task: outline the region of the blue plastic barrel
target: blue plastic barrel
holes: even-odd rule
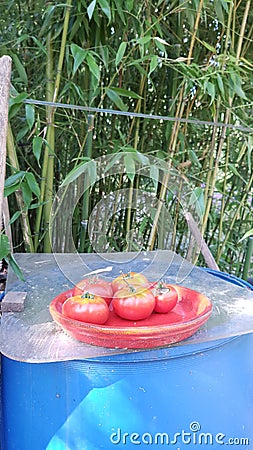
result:
[[[37,364],[25,363],[2,356],[2,389],[3,417],[1,435],[3,450],[67,450],[127,449],[145,448],[182,450],[232,448],[247,450],[253,449],[253,334],[250,333],[232,338],[191,345],[187,344],[173,347],[97,358],[96,359]]]

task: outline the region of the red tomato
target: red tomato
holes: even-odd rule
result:
[[[151,315],[154,309],[155,303],[155,298],[152,292],[147,289],[139,288],[133,291],[129,288],[122,288],[115,293],[112,302],[112,307],[116,314],[122,318],[130,320],[139,320],[144,319]]]
[[[149,286],[149,282],[145,276],[143,274],[134,272],[129,272],[125,274],[122,274],[116,278],[111,282],[112,288],[114,293],[121,289],[124,289],[131,286],[135,288],[141,287],[145,288]]]
[[[68,298],[62,305],[62,314],[72,319],[84,322],[92,323],[97,324],[104,324],[107,320],[109,316],[109,308],[105,300],[101,297],[91,294],[87,293],[82,296],[79,295]]]
[[[173,286],[168,284],[163,284],[160,288],[158,283],[156,288],[152,291],[155,297],[155,306],[154,311],[158,313],[167,313],[173,309],[176,305],[178,300],[178,295],[176,290]]]
[[[108,305],[110,304],[113,294],[111,283],[106,281],[101,278],[97,277],[92,277],[81,280],[77,283],[74,289],[73,294],[74,296],[78,295],[82,295],[83,293],[88,292],[101,297],[106,301]]]

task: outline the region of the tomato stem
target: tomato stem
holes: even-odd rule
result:
[[[93,299],[94,299],[94,295],[88,292],[86,292],[80,296],[82,297],[80,298]]]
[[[170,288],[166,286],[166,283],[162,280],[160,280],[157,285],[156,289],[155,290],[156,293],[158,293],[158,295],[163,293],[171,291],[170,290]]]
[[[135,287],[128,282],[124,277],[123,279],[127,285],[127,286],[132,293],[135,293],[136,291]]]

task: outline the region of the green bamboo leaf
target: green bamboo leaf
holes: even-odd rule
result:
[[[25,177],[28,185],[30,189],[35,195],[38,199],[40,196],[40,188],[37,182],[33,173],[29,172],[27,172]]]
[[[13,255],[14,254],[9,253],[6,259],[8,263],[14,272],[17,277],[22,281],[25,281],[25,277],[24,277],[23,273],[17,263]]]
[[[89,53],[87,53],[86,60],[91,73],[92,73],[98,81],[100,78],[100,71],[99,67],[96,62],[93,56]]]
[[[214,0],[214,6],[216,14],[218,19],[221,24],[224,24],[225,22],[222,6],[222,4],[220,0]]]
[[[126,10],[130,12],[132,11],[134,4],[134,0],[126,0]]]
[[[70,183],[74,181],[80,176],[89,170],[89,165],[91,162],[92,161],[85,162],[80,164],[73,169],[69,172],[64,180],[61,185],[61,187],[67,186]]]
[[[111,157],[110,156],[110,160],[107,165],[105,169],[105,173],[109,171],[114,165],[118,165],[121,158],[124,156],[125,152],[117,152],[116,154]]]
[[[22,93],[10,98],[9,103],[9,117],[10,119],[14,117],[23,105],[24,101],[27,97],[27,93]]]
[[[249,237],[253,236],[253,228],[252,228],[246,232],[238,242],[238,243],[248,238]]]
[[[34,105],[30,104],[26,104],[25,106],[26,116],[26,120],[30,130],[31,130],[34,124],[35,120],[35,114]]]
[[[107,0],[98,0],[98,2],[103,12],[107,17],[110,23],[111,19],[111,11],[109,3],[108,4]]]
[[[128,12],[131,12],[133,8],[134,2],[134,0],[126,0],[126,8]]]
[[[47,55],[47,51],[45,46],[34,36],[32,36],[32,38],[33,40],[40,49],[45,55]]]
[[[208,81],[207,80],[204,84],[204,88],[207,93],[211,98],[211,102],[209,103],[213,103],[213,102],[215,99],[216,92],[215,87],[216,86],[212,83]]]
[[[202,188],[200,187],[195,187],[190,197],[189,202],[189,206],[194,206],[196,207],[196,211],[198,215],[200,218],[204,216],[205,210],[204,193]]]
[[[159,168],[157,166],[153,165],[151,165],[150,168],[150,177],[152,180],[155,190],[157,190],[159,178]]]
[[[87,23],[87,19],[86,21],[83,15],[78,15],[74,23],[71,28],[71,31],[69,37],[69,41],[72,42],[75,35],[79,32],[80,32],[80,27],[81,29],[82,25],[86,26],[82,23],[85,22]]]
[[[128,63],[127,64],[128,67],[135,66],[137,67],[139,64],[140,63],[142,64],[143,62],[150,61],[150,55],[146,55],[138,59],[134,59],[134,60]],[[146,74],[146,72],[143,68],[142,71],[143,69],[143,74]]]
[[[249,173],[251,173],[252,163],[252,156],[253,142],[253,138],[252,136],[248,136],[248,142],[247,157],[248,167]]]
[[[75,44],[71,44],[71,52],[73,56],[74,60],[74,64],[72,73],[74,77],[74,75],[79,67],[84,61],[85,60],[87,55],[87,51]]]
[[[110,89],[108,89],[106,93],[107,93],[107,96],[114,102],[117,107],[118,108],[123,111],[127,111],[128,109],[126,105],[123,102],[118,94],[114,91]]]
[[[21,128],[20,129],[17,134],[16,137],[16,141],[19,142],[30,130],[29,126],[27,125]]]
[[[117,12],[123,24],[126,25],[125,15],[120,2],[118,2],[117,5]]]
[[[34,203],[29,206],[29,210],[36,209],[40,207],[41,206],[45,205],[47,202],[48,201],[43,201],[45,202],[40,202]]]
[[[157,68],[158,64],[158,59],[157,55],[153,55],[151,58],[150,65],[150,67],[148,75],[149,77],[153,71]]]
[[[137,99],[141,99],[144,97],[142,97],[138,94],[130,90],[128,90],[120,88],[111,87],[110,89],[115,92],[119,95],[125,97]]]
[[[89,18],[89,20],[91,20],[93,15],[96,4],[96,0],[93,0],[90,4],[87,9],[87,13]]]
[[[136,160],[141,162],[142,165],[149,166],[150,164],[150,162],[148,156],[147,156],[140,152],[135,150],[135,158]]]
[[[160,51],[164,53],[164,56],[167,56],[167,52],[165,46],[166,45],[162,42],[163,40],[159,38],[154,38],[156,45],[159,49]]]
[[[22,181],[21,185],[20,185],[22,193],[22,197],[26,207],[28,208],[30,206],[32,199],[32,192],[26,180],[24,181]]]
[[[101,56],[103,63],[106,69],[107,71],[109,67],[109,52],[108,47],[107,47],[104,45],[100,45],[99,50],[99,52]]]
[[[39,136],[35,136],[33,139],[33,153],[39,165],[40,165],[40,158],[42,149],[43,139],[43,138]]]
[[[21,93],[16,95],[12,97],[10,97],[9,106],[11,106],[15,104],[23,104],[24,101],[27,97],[27,93],[23,92]]]
[[[21,211],[16,211],[11,218],[9,222],[9,225],[13,224],[20,216],[21,215]]]
[[[229,80],[231,88],[232,86],[232,91],[233,91],[240,97],[245,100],[247,100],[247,98],[242,88],[242,80],[238,73],[232,72],[230,74],[230,78]]]
[[[191,161],[197,165],[199,167],[201,167],[201,164],[194,150],[192,149],[190,149],[189,152],[190,157]]]
[[[96,161],[92,160],[88,162],[88,167],[89,181],[89,185],[93,185],[97,180],[97,166]]]
[[[221,2],[221,4],[223,8],[226,12],[227,13],[229,12],[228,3],[230,3],[230,0],[220,0]]]
[[[125,42],[121,42],[121,43],[116,54],[115,64],[117,67],[122,60],[124,56],[127,46],[127,42],[123,41]]]
[[[241,98],[245,100],[247,100],[247,98],[244,91],[243,90],[240,84],[235,84],[234,87],[234,89],[237,95]]]
[[[218,87],[222,96],[224,97],[225,95],[225,91],[223,81],[221,76],[218,72],[217,74],[217,79]]]
[[[138,38],[136,42],[138,43],[136,44],[143,45],[144,45],[150,42],[152,38],[152,36],[150,35],[146,35],[148,36],[145,36]]]
[[[5,181],[5,188],[7,188],[14,185],[17,185],[18,182],[23,179],[26,173],[25,171],[19,171],[14,174],[8,177]]]
[[[0,236],[0,260],[1,260],[7,257],[7,256],[10,252],[11,251],[10,246],[9,240],[7,236],[5,234],[1,233]]]
[[[19,183],[16,184],[6,188],[5,186],[4,191],[4,196],[7,197],[13,193],[17,190],[19,189]]]
[[[234,164],[230,163],[228,165],[232,172],[237,176],[246,184],[246,181],[241,175],[236,168]]]
[[[27,74],[25,68],[19,59],[17,55],[11,52],[11,55],[16,68],[18,72],[20,78],[25,85],[29,84],[28,83],[28,79]]]
[[[149,219],[148,217],[144,217],[141,221],[140,224],[139,231],[141,235],[143,235],[145,230],[149,223]]]
[[[133,155],[132,153],[129,153],[124,156],[124,163],[126,171],[128,177],[131,182],[134,180],[135,174],[135,164],[134,160]]]

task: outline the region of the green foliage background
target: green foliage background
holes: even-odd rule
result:
[[[126,151],[130,157],[125,159],[125,173],[120,177],[115,176],[95,184],[76,207],[73,222],[73,232],[76,245],[80,251],[91,251],[88,237],[81,225],[102,195],[120,187],[134,188],[145,185],[145,181],[135,174],[136,161],[143,155],[158,157],[177,169],[193,187],[203,235],[221,269],[241,276],[245,257],[247,238],[252,235],[252,131],[253,127],[252,104],[253,17],[251,1],[199,0],[184,1],[116,0],[68,1],[64,3],[35,1],[1,1],[0,33],[0,55],[9,54],[13,60],[13,68],[8,139],[8,159],[6,191],[9,200],[14,251],[51,251],[48,226],[53,199],[60,185],[69,173],[94,158]],[[138,216],[133,212],[122,211],[111,224],[108,236],[111,247],[118,251],[129,249],[126,243],[126,233],[135,227],[141,235],[143,248],[149,248],[154,216]],[[25,103],[26,98],[180,118],[193,120],[188,122],[168,121],[96,113],[92,116],[75,109],[45,107]],[[184,239],[188,232],[186,223],[180,220],[177,203],[168,194],[164,200],[172,215],[176,232],[171,247],[184,256],[190,240]],[[161,192],[159,186],[152,187],[158,199]],[[218,122],[229,126],[209,125],[202,122]],[[88,128],[94,125],[93,140]],[[155,239],[152,249],[158,245]]]

